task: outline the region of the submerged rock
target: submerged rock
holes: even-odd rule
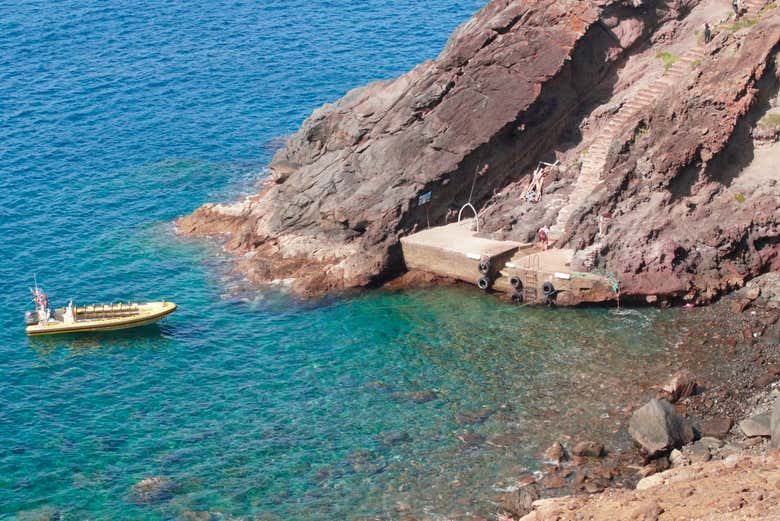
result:
[[[676,412],[674,408],[668,401],[653,399],[645,405],[634,412],[629,422],[629,432],[632,437],[642,448],[649,458],[695,440],[695,433],[691,422]]]
[[[467,411],[456,415],[456,422],[462,425],[482,423],[490,417],[496,410],[492,408],[484,406],[474,411]]]
[[[411,440],[411,438],[408,433],[401,431],[391,431],[387,432],[383,432],[378,435],[377,439],[382,445],[389,446],[395,445],[407,442]]]
[[[371,475],[377,474],[383,472],[387,467],[387,462],[385,458],[367,449],[357,449],[346,458],[346,462],[356,474]]]
[[[410,401],[414,403],[421,404],[429,402],[439,398],[438,392],[431,390],[425,390],[427,391],[400,392],[392,394],[392,398],[397,401]]]
[[[30,510],[17,512],[15,519],[18,521],[61,521],[63,517],[62,513],[54,507],[50,506],[45,506]]]
[[[465,448],[472,448],[477,447],[483,444],[485,440],[484,436],[478,433],[472,432],[464,432],[457,435],[457,437],[463,444]]]
[[[224,518],[222,516],[211,512],[205,511],[201,511],[185,510],[177,517],[177,521],[219,521]]]
[[[133,502],[141,504],[153,504],[171,499],[176,491],[177,487],[175,483],[169,478],[165,476],[154,476],[142,480],[131,487],[131,498]]]

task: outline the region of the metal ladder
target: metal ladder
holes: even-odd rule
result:
[[[525,270],[523,284],[523,302],[528,303],[533,303],[537,301],[538,295],[538,291],[537,287],[538,281],[538,270],[540,265],[539,254],[532,254],[524,259],[524,266]]]

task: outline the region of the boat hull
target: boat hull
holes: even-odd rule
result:
[[[34,336],[82,333],[120,330],[144,326],[156,322],[174,312],[177,307],[175,303],[167,302],[151,302],[139,305],[139,312],[128,316],[107,318],[99,318],[78,320],[68,324],[59,321],[27,326],[26,331],[27,335]]]

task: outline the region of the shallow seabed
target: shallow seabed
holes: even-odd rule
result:
[[[351,519],[406,511],[435,518],[466,512],[492,512],[491,498],[520,472],[536,469],[538,449],[574,432],[626,443],[610,416],[633,385],[659,375],[677,340],[677,312],[641,311],[619,316],[607,310],[558,310],[515,308],[464,287],[394,293],[377,291],[308,303],[297,302],[281,292],[256,293],[230,274],[218,246],[177,237],[170,222],[208,200],[229,198],[254,189],[279,137],[293,132],[310,110],[365,82],[394,76],[439,52],[451,30],[479,7],[480,1],[367,2],[276,2],[197,5],[179,2],[0,2],[4,53],[0,53],[0,343],[0,519],[13,519],[19,512],[60,513],[63,519],[172,519],[189,510],[206,510],[230,517],[308,521]],[[34,271],[55,304],[167,298],[181,306],[166,324],[142,330],[80,337],[25,338],[22,320]],[[140,478],[167,475],[176,485],[170,496],[153,505],[134,502],[129,490]]]
[[[402,508],[441,514],[491,510],[489,499],[521,472],[538,468],[537,453],[554,440],[574,434],[625,443],[608,417],[663,367],[658,358],[673,349],[673,317],[650,311],[620,316],[605,310],[551,310],[510,307],[469,289],[447,288],[399,293],[378,292],[316,305],[295,304],[280,297],[269,303],[250,294],[205,303],[208,293],[183,298],[181,314],[158,328],[105,336],[34,339],[7,364],[3,413],[2,504],[19,511],[41,502],[74,514],[129,519],[145,516],[173,517],[187,508],[270,519],[352,519]],[[179,487],[171,500],[150,506],[133,505],[128,490],[140,478],[165,474]]]

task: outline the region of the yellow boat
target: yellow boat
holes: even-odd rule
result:
[[[43,292],[37,285],[33,293],[37,310],[28,312],[24,315],[27,323],[26,332],[30,336],[71,333],[105,331],[132,328],[153,323],[165,317],[175,311],[177,307],[174,302],[159,301],[140,303],[121,303],[75,307],[71,301],[66,307],[52,310],[48,308],[48,300]]]

